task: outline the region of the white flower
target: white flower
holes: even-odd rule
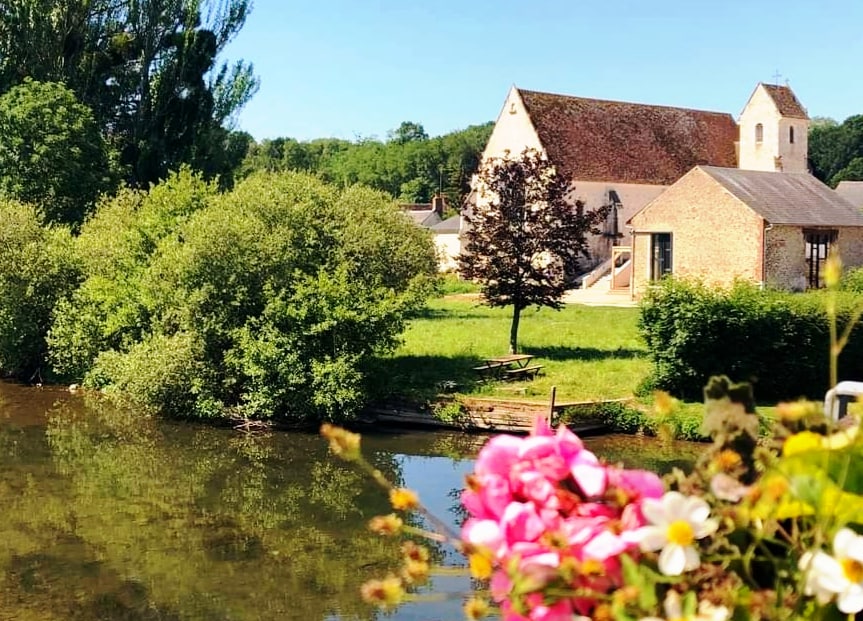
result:
[[[710,509],[707,503],[701,498],[684,496],[678,492],[672,491],[667,493],[660,499],[645,499],[642,505],[642,512],[650,524],[639,529],[637,533],[641,549],[645,551],[661,550],[658,563],[660,571],[666,575],[679,575],[684,571],[693,570],[699,566],[700,560],[698,553],[693,544],[697,540],[713,533],[717,528],[717,522],[709,517]]]
[[[863,536],[859,536],[849,529],[843,528],[836,533],[833,542],[833,557],[821,551],[807,552],[801,557],[798,566],[806,574],[805,591],[806,595],[814,595],[822,605],[831,600],[833,595],[837,595],[837,606],[840,611],[847,614],[854,614],[863,610]]]

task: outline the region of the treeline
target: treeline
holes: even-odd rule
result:
[[[482,154],[493,127],[493,122],[474,126],[431,139],[420,123],[404,122],[390,133],[386,140],[362,139],[354,142],[330,138],[300,141],[290,138],[269,139],[251,145],[238,173],[241,177],[258,170],[277,171],[289,170],[310,172],[330,183],[343,187],[359,183],[386,192],[403,203],[429,202],[434,194],[442,192],[453,207],[459,208],[470,189],[471,176],[477,171]]]
[[[863,115],[853,115],[840,124],[831,118],[814,118],[809,133],[809,158],[813,173],[819,179],[833,187],[842,181],[863,180]]]
[[[141,405],[172,416],[205,418],[229,415],[304,423],[349,419],[371,394],[373,358],[393,348],[407,316],[423,304],[436,276],[435,250],[429,234],[396,210],[389,195],[364,187],[335,188],[305,173],[255,173],[227,192],[186,169],[147,190],[125,189],[103,202],[75,236],[67,226],[46,223],[36,207],[0,198],[0,373],[33,382],[62,379],[122,395]]]

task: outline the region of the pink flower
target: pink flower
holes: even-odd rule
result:
[[[630,499],[639,501],[646,498],[661,498],[665,491],[664,486],[660,478],[654,473],[642,470],[628,470],[611,467],[608,471],[608,486],[620,489],[626,493]]]
[[[501,519],[501,524],[505,540],[510,546],[518,542],[534,542],[546,531],[544,525],[533,505],[526,503],[512,502],[507,507]]]
[[[487,474],[475,479],[475,484],[480,488],[476,491],[467,488],[462,494],[462,503],[474,517],[497,519],[501,517],[504,511],[513,498],[508,478],[495,474]]]
[[[481,450],[476,461],[475,472],[478,477],[487,474],[496,474],[507,476],[511,468],[519,459],[519,450],[524,440],[514,436],[503,434],[491,438]]]

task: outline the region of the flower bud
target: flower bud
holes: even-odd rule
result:
[[[367,603],[386,608],[394,608],[400,604],[405,594],[404,588],[401,580],[394,576],[390,576],[382,580],[371,580],[362,585],[361,590],[361,598]]]
[[[841,279],[842,267],[842,262],[837,252],[830,252],[827,258],[824,270],[824,283],[827,288],[833,288],[837,287]]]
[[[389,496],[391,504],[395,510],[404,510],[404,511],[416,509],[419,505],[418,495],[412,490],[405,488],[397,488],[391,490]]]
[[[470,571],[471,575],[477,579],[484,580],[491,577],[493,567],[491,559],[489,555],[485,553],[477,551],[472,553],[468,556]]]
[[[487,600],[474,597],[467,601],[464,607],[465,616],[470,621],[476,621],[485,617],[489,614],[490,606]]]
[[[324,423],[320,429],[321,435],[329,441],[330,450],[336,455],[347,461],[354,461],[360,458],[360,445],[361,435],[352,433],[340,427],[332,425],[328,423]]]
[[[369,523],[369,528],[374,532],[381,535],[390,536],[398,534],[403,526],[403,520],[394,514],[388,514],[390,515],[378,516],[371,519]]]

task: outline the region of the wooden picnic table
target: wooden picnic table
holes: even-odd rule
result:
[[[530,366],[530,362],[535,356],[527,354],[510,354],[508,355],[485,359],[482,365],[473,368],[475,371],[485,378],[503,379],[501,378],[512,379],[527,378],[532,379],[542,367],[540,365]]]

